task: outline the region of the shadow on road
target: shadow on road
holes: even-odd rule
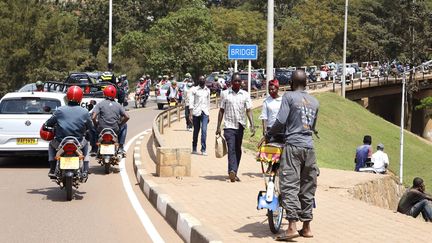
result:
[[[56,186],[58,187],[51,187],[36,189],[29,189],[28,194],[42,195],[46,196],[46,199],[49,200],[56,202],[67,202],[66,197],[66,193],[65,191],[60,189],[60,187]],[[74,190],[73,200],[81,200],[83,199],[83,195],[87,193],[85,192],[81,192],[77,190]]]
[[[49,166],[47,157],[32,157],[27,156],[23,157],[0,157],[0,170],[3,168],[48,168]]]
[[[109,176],[109,174],[105,174],[104,166],[98,165],[93,165],[95,166],[90,166],[89,171],[90,176],[93,175],[104,175]],[[115,167],[111,166],[110,170],[110,174],[117,174],[121,171],[120,170],[116,165]]]
[[[149,155],[153,163],[154,163],[155,165],[157,160],[156,155],[153,144],[154,143],[153,138],[153,136],[150,136],[150,138],[147,143],[146,145],[148,152]],[[143,162],[145,162],[144,160]]]
[[[267,222],[267,219],[263,220],[265,221],[247,224],[238,229],[234,230],[235,232],[240,233],[245,233],[252,234],[247,237],[251,238],[262,238],[275,237],[276,235],[271,232],[269,226]],[[282,233],[284,225],[282,225],[281,230],[278,232]]]
[[[224,175],[215,175],[213,176],[200,176],[200,177],[205,179],[208,180],[226,181],[228,181],[228,177]]]

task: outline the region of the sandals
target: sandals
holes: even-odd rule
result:
[[[292,235],[287,235],[286,231],[285,231],[279,235],[274,239],[277,241],[292,241],[290,240],[298,237],[301,235],[299,233]]]
[[[304,234],[303,230],[299,230],[298,232],[300,236],[304,237],[305,238],[313,238],[313,235],[305,234]]]

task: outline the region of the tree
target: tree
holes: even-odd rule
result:
[[[264,19],[262,14],[256,11],[242,11],[234,9],[216,8],[212,8],[211,13],[212,21],[214,25],[217,36],[221,38],[224,46],[224,50],[226,51],[229,44],[257,44],[259,47],[259,58],[255,66],[265,66],[265,56],[266,50],[265,46],[266,36],[266,20]]]
[[[66,76],[68,71],[76,69],[79,66],[90,56],[87,50],[87,42],[79,32],[77,19],[73,15],[61,12],[52,5],[48,4],[39,4],[32,1],[18,1],[8,0],[0,2],[0,79],[5,81],[0,88],[2,93],[10,90],[14,90],[20,87],[27,82],[33,82],[38,79],[47,80],[57,80]]]
[[[210,13],[208,9],[201,7],[186,7],[171,13],[166,17],[161,19],[146,33],[140,33],[132,32],[125,36],[120,43],[116,46],[118,53],[126,54],[129,47],[138,51],[134,54],[146,70],[158,75],[164,72],[168,72],[174,74],[182,74],[189,72],[196,77],[211,71],[216,68],[220,68],[226,57],[225,48],[222,44],[220,39],[215,33],[214,27],[210,17]]]
[[[335,48],[332,44],[341,28],[341,16],[331,11],[329,2],[324,0],[314,0],[303,2],[295,6],[292,10],[294,14],[282,21],[280,29],[275,32],[275,60],[276,66],[287,66],[292,65],[296,66],[316,64],[321,64],[326,61],[331,60],[336,60],[340,59],[341,48]]]

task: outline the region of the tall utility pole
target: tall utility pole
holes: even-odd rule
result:
[[[109,0],[109,33],[108,50],[108,67],[109,71],[113,71],[111,70],[112,68],[112,0]]]
[[[274,63],[274,57],[273,53],[274,47],[274,0],[268,0],[268,4],[267,33],[267,48],[266,69],[266,83],[267,95],[269,94],[268,87],[269,81],[273,79],[274,77],[273,69]]]
[[[348,0],[346,0],[345,5],[345,12],[344,29],[344,33],[343,52],[343,71],[341,79],[342,85],[342,97],[345,98],[345,94],[346,78],[346,53],[347,39],[347,35],[348,9]]]

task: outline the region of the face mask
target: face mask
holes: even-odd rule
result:
[[[188,87],[192,87],[194,85],[192,83],[188,83],[187,85]]]
[[[270,96],[275,99],[277,97],[277,93],[270,93]]]
[[[235,89],[240,89],[241,85],[241,84],[237,82],[233,82],[232,86],[234,90]]]

